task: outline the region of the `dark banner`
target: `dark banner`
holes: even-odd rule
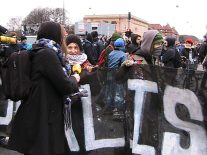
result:
[[[81,104],[76,103],[72,105],[72,128],[65,131],[70,150],[77,154],[112,155],[129,155],[133,154],[152,155],[207,155],[207,136],[206,132],[207,126],[207,72],[188,70],[167,68],[145,65],[138,65],[125,70],[119,71],[114,70],[110,71],[102,70],[98,70],[91,76],[85,79],[87,82],[80,86],[88,91],[88,97],[81,97]],[[8,136],[12,118],[15,114],[20,103],[15,103],[2,100],[0,104],[0,134]]]

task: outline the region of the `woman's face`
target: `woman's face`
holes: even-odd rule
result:
[[[75,43],[71,43],[67,45],[67,54],[74,55],[80,55],[80,50],[79,46]]]

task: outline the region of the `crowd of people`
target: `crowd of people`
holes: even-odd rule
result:
[[[159,32],[155,30],[149,30],[143,34],[143,38],[141,35],[132,33],[130,37],[126,37],[120,33],[115,32],[110,38],[106,39],[108,37],[102,36],[98,38],[98,34],[96,31],[87,34],[86,38],[82,39],[83,51],[87,56],[90,63],[99,67],[112,68],[107,64],[110,59],[109,54],[116,49],[114,44],[117,39],[122,38],[124,41],[124,45],[122,49],[127,56],[127,60],[131,60],[138,64],[154,64],[163,66],[167,67],[178,68],[186,68],[188,63],[199,64],[199,63],[203,65],[203,69],[207,67],[203,61],[206,55],[206,49],[207,35],[204,36],[204,41],[199,43],[192,40],[192,38],[188,38],[182,43],[179,42],[176,37],[172,36],[167,36],[163,37]],[[95,32],[96,36],[96,40],[94,40],[92,36]],[[159,33],[157,36],[153,36],[153,33]],[[137,61],[136,59],[140,59],[141,56],[143,60]],[[151,47],[155,45],[154,49]]]
[[[37,40],[30,49],[32,60],[32,69],[31,78],[33,83],[29,97],[22,102],[14,119],[11,133],[9,141],[8,148],[24,153],[26,155],[54,155],[73,154],[69,150],[64,133],[65,128],[64,121],[67,116],[62,113],[69,99],[68,95],[78,91],[78,86],[84,83],[84,75],[93,75],[93,72],[99,68],[116,69],[125,70],[129,67],[138,64],[144,64],[157,65],[175,68],[185,68],[190,63],[201,63],[205,66],[206,62],[207,46],[207,34],[203,43],[195,45],[191,38],[187,39],[184,44],[179,44],[174,36],[168,36],[164,38],[160,32],[156,30],[148,30],[143,35],[139,34],[133,34],[128,38],[131,42],[126,42],[123,35],[120,33],[116,32],[107,40],[105,36],[99,37],[99,34],[95,31],[87,34],[85,38],[81,40],[78,35],[70,34],[65,38],[65,30],[60,24],[53,22],[46,22],[41,25],[37,34]],[[112,90],[112,86],[107,86],[111,93],[119,91],[126,86],[118,84],[114,84]],[[116,108],[123,107],[123,102],[116,103],[113,97],[108,97],[108,103],[114,103]],[[76,74],[72,67],[78,63],[81,68],[81,74]],[[25,44],[25,37],[21,37],[20,49],[29,49]],[[75,116],[78,112],[72,114],[75,124],[79,125],[78,121],[83,122],[83,120],[76,120]],[[73,111],[80,111],[82,104],[77,104]],[[107,80],[111,81],[110,77],[115,73],[110,72],[107,76]],[[83,134],[80,133],[78,139],[84,139]],[[77,98],[75,102],[81,102]],[[124,93],[119,96],[124,96]]]

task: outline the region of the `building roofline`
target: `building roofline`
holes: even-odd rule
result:
[[[88,18],[102,18],[106,17],[110,19],[117,18],[128,18],[128,14],[104,14],[100,15],[85,15],[83,19]],[[144,20],[133,15],[132,14],[131,19],[133,19],[139,21],[146,24],[150,24],[148,22]]]

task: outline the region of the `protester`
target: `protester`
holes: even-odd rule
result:
[[[98,66],[103,68],[107,68],[108,66],[108,57],[109,53],[113,51],[114,49],[114,40],[115,42],[118,38],[122,38],[120,34],[116,32],[114,34],[113,32],[111,39],[110,37],[109,42],[106,48],[101,52],[98,62]]]
[[[167,36],[165,40],[166,40],[166,50],[163,52],[162,57],[162,61],[164,64],[164,66],[174,68],[178,68],[182,66],[181,63],[181,59],[180,55],[177,50],[175,46],[175,44],[176,38],[171,36]]]
[[[130,70],[130,68],[129,67],[135,64],[145,64],[156,65],[160,65],[160,58],[162,50],[163,38],[160,32],[156,30],[149,30],[145,32],[143,36],[143,40],[141,46],[141,48],[133,54],[133,55],[129,57],[129,59],[123,62],[116,75],[116,80],[119,81],[123,81],[127,80],[125,78]]]
[[[91,33],[92,39],[93,43],[92,41],[93,47],[93,51],[95,54],[94,53],[95,57],[95,61],[97,65],[98,61],[98,60],[101,53],[104,48],[104,44],[99,40],[98,36],[98,32],[96,31],[92,31]]]
[[[201,45],[198,52],[199,52],[199,60],[202,64],[204,68],[207,68],[207,34],[205,34],[204,37],[204,41]]]
[[[124,62],[122,66],[126,66],[130,65],[134,63],[135,64],[149,64],[160,65],[160,57],[162,50],[163,38],[161,34],[156,30],[149,30],[145,32],[143,36],[143,40],[141,46],[141,48],[135,52],[131,58],[131,59],[133,62],[128,61],[128,60]]]
[[[21,36],[20,38],[19,49],[21,50],[25,50],[33,48],[32,47],[32,45],[27,43],[27,37],[25,36]]]
[[[86,84],[90,84],[91,91],[91,95],[95,94],[94,93],[94,87],[98,87],[97,89],[100,89],[97,83],[98,81],[96,77],[96,75],[94,71],[97,67],[93,65],[87,60],[87,56],[84,52],[83,54],[83,49],[80,38],[78,36],[71,34],[66,39],[67,52],[66,53],[66,63],[70,64],[72,69],[71,74],[74,74],[74,66],[79,65],[80,65],[79,73],[81,78],[79,84],[82,85]],[[80,145],[80,151],[77,153],[73,153],[76,155],[88,154],[87,153],[85,149],[85,143],[84,138],[85,140],[84,133],[84,129],[83,116],[82,118],[83,111],[82,107],[81,100],[80,98],[76,98],[74,102],[75,102],[72,106],[72,124],[74,132],[75,135],[78,141],[79,147]],[[93,81],[93,83],[87,82],[89,81]],[[70,154],[73,154],[71,151]],[[90,80],[93,79],[95,80]]]
[[[125,43],[123,39],[121,37],[114,42],[114,49],[110,54],[109,52],[108,61],[108,68],[110,69],[107,73],[107,83],[106,88],[108,93],[107,97],[106,106],[107,106],[113,109],[113,119],[119,119],[117,120],[123,119],[123,112],[122,112],[124,104],[125,88],[126,85],[124,84],[119,84],[115,82],[114,74],[115,76],[116,70],[114,69],[118,69],[121,65],[127,58],[127,54],[125,52]]]
[[[141,45],[141,36],[137,34],[132,34],[131,37],[131,44],[129,44],[127,50],[126,48],[126,52],[131,53],[129,54],[133,53],[139,49]]]
[[[37,40],[33,46],[31,53],[32,69],[31,73],[32,87],[29,95],[27,99],[23,100],[18,110],[13,122],[11,134],[8,147],[9,148],[28,155],[60,155],[65,153],[68,149],[64,129],[64,117],[63,113],[64,107],[64,103],[65,96],[78,91],[78,85],[77,83],[80,79],[79,75],[67,76],[64,71],[65,67],[62,54],[65,52],[64,35],[65,30],[60,24],[53,22],[46,22],[41,24],[37,34]]]
[[[193,58],[194,60],[197,56],[197,54],[194,46],[193,45],[194,43],[192,38],[187,38],[185,41],[185,48],[183,48],[183,50],[181,52],[181,56],[184,57],[184,58],[190,60],[193,64]]]
[[[83,54],[83,49],[80,38],[78,36],[74,35],[70,34],[72,35],[69,35],[66,39],[66,43],[67,49],[66,58],[67,62],[71,65],[80,64],[82,69],[85,70],[87,70],[89,72],[93,71],[92,70],[95,66],[90,63],[87,58],[87,56],[84,52]]]
[[[117,39],[114,43],[114,47],[115,47],[113,51],[110,54],[109,52],[108,61],[108,68],[115,69],[119,68],[123,62],[127,59],[127,56],[125,52],[125,43],[123,39],[121,38]]]
[[[87,56],[88,60],[92,65],[96,65],[97,61],[96,63],[96,53],[94,51],[92,42],[93,42],[92,38],[91,33],[88,33],[86,37],[83,41],[83,49],[84,51]]]

